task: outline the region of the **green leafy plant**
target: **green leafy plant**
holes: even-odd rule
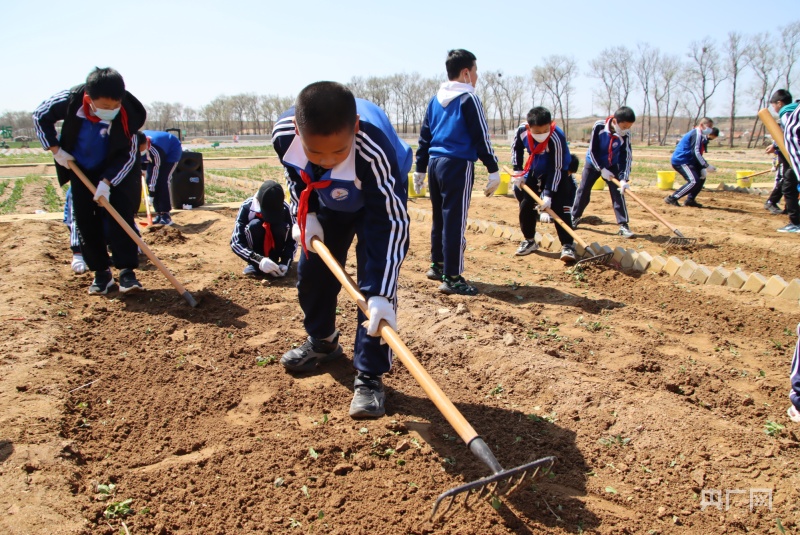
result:
[[[310,447],[308,452],[309,456],[315,460],[319,457],[319,454],[315,450],[313,447]]]
[[[599,439],[598,442],[602,445],[609,447],[616,446],[622,447],[627,445],[631,440],[630,438],[623,438],[621,434],[617,434],[610,437],[604,438]]]
[[[769,436],[776,436],[780,435],[785,426],[773,421],[767,420],[764,427],[765,429],[765,433]]]
[[[120,502],[111,502],[106,508],[103,514],[106,519],[117,518],[134,514],[134,512],[129,505],[133,502],[133,499],[127,499]]]

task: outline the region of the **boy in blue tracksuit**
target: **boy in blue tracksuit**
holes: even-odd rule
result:
[[[630,172],[632,161],[630,130],[635,121],[635,113],[630,107],[622,106],[611,116],[595,123],[590,138],[584,170],[572,209],[573,228],[577,228],[584,211],[590,200],[592,186],[601,177],[608,182],[610,194],[617,223],[619,227],[618,234],[625,238],[635,237],[629,227],[629,218],[623,191],[629,188]],[[621,184],[622,191],[610,181],[610,177],[616,177]]]
[[[138,249],[136,244],[117,223],[109,225],[107,238],[104,233],[105,210],[98,204],[100,197],[105,197],[131,228],[137,228],[134,219],[141,200],[141,157],[138,149],[137,132],[144,124],[146,117],[144,106],[126,90],[123,78],[116,70],[108,68],[95,68],[87,78],[86,83],[58,93],[42,103],[33,113],[34,128],[43,147],[53,152],[60,185],[70,182],[74,217],[80,239],[80,247],[87,267],[96,273],[89,289],[89,294],[105,294],[116,284],[110,269],[112,261],[119,270],[119,291],[123,293],[142,290],[142,285],[136,278],[134,270],[138,265]],[[70,168],[70,161],[74,161],[96,188],[94,196]],[[58,121],[63,121],[60,136],[55,126]],[[111,249],[113,257],[109,257],[107,248]]]
[[[398,137],[385,113],[373,103],[355,98],[345,86],[334,82],[318,82],[305,87],[297,97],[296,105],[280,116],[273,130],[273,145],[284,167],[290,191],[292,213],[297,218],[292,233],[302,247],[298,269],[298,293],[308,339],[303,345],[284,354],[280,361],[287,370],[297,372],[313,370],[316,365],[343,356],[335,324],[337,298],[341,285],[310,245],[312,236],[320,238],[340,264],[344,265],[349,247],[356,235],[357,283],[366,299],[370,317],[367,327],[365,316],[359,309],[353,359],[357,373],[350,415],[354,418],[376,418],[385,414],[382,377],[391,367],[392,355],[388,345],[382,344],[378,333],[379,321],[384,320],[396,330],[396,300],[399,271],[409,246],[409,218],[406,209],[412,150]]]
[[[147,151],[147,183],[152,205],[156,214],[153,224],[173,225],[171,214],[170,185],[173,174],[182,156],[182,146],[180,140],[175,136],[168,132],[145,130],[141,132],[147,137],[148,146]]]
[[[779,228],[777,232],[792,233],[800,233],[800,208],[798,204],[798,172],[800,164],[800,112],[799,102],[792,102],[792,95],[786,90],[781,89],[774,92],[770,100],[773,110],[778,113],[780,123],[783,129],[785,145],[790,157],[790,162],[775,145],[772,149],[778,160],[778,171],[782,177],[781,186],[785,201],[785,210],[789,217],[789,222],[786,226]]]
[[[797,327],[798,341],[794,353],[791,367],[790,376],[791,390],[789,395],[791,404],[788,410],[788,416],[793,422],[800,423],[800,323]]]
[[[512,163],[515,174],[513,180],[515,196],[519,202],[519,219],[522,232],[525,239],[516,251],[517,256],[531,255],[538,247],[534,239],[538,216],[536,202],[520,187],[523,182],[543,200],[542,212],[545,216],[544,208],[550,208],[568,225],[572,225],[571,210],[575,197],[575,184],[568,174],[572,158],[563,132],[552,120],[550,111],[543,107],[534,107],[527,113],[527,123],[520,126],[516,132],[512,146]],[[561,260],[567,263],[573,263],[576,259],[573,237],[560,226],[556,224],[556,230],[562,246]],[[525,150],[529,156],[523,168],[523,161]]]
[[[695,199],[702,189],[706,179],[706,174],[716,172],[716,168],[707,162],[704,156],[708,142],[708,138],[713,132],[713,121],[709,118],[703,117],[695,128],[683,136],[672,155],[671,162],[674,169],[683,176],[687,183],[674,193],[664,198],[665,203],[675,206],[679,206],[678,200],[685,195],[686,199],[683,205],[689,207],[702,207]]]
[[[80,247],[80,240],[77,229],[77,225],[74,221],[74,216],[73,212],[71,188],[67,188],[65,195],[65,202],[63,214],[63,221],[70,231],[70,248],[73,254],[71,265],[73,272],[77,274],[84,274],[88,269],[82,255]]]
[[[489,197],[500,184],[498,161],[492,148],[482,105],[474,91],[477,80],[476,56],[465,50],[449,50],[446,66],[449,81],[442,84],[439,90],[429,103],[420,132],[413,186],[418,194],[424,186],[427,172],[433,215],[431,234],[431,267],[426,274],[429,279],[440,281],[440,291],[450,294],[475,295],[479,292],[463,278],[466,222],[474,180],[474,162],[480,158],[489,173],[489,180],[484,192]]]
[[[296,248],[296,243],[291,234],[293,222],[289,205],[284,200],[284,189],[274,180],[266,180],[260,187],[256,194],[243,202],[239,209],[231,239],[231,247],[234,253],[248,263],[242,274],[253,277],[262,273],[277,278],[285,276],[290,268]]]

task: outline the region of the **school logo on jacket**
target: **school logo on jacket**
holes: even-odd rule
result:
[[[618,147],[619,147],[620,143],[618,141],[614,141],[612,144],[612,148],[615,149]]]
[[[336,188],[332,190],[330,195],[333,200],[338,201],[343,201],[347,199],[349,195],[349,191],[344,188]]]

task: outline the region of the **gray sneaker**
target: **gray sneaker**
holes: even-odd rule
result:
[[[377,375],[371,375],[361,372],[359,372],[355,380],[354,387],[354,396],[350,406],[349,415],[355,419],[359,419],[378,418],[385,415],[385,393],[382,381],[381,376]]]
[[[524,256],[530,254],[534,252],[539,248],[535,241],[532,239],[522,241],[519,246],[515,253],[516,256]]]
[[[280,362],[287,370],[294,372],[306,372],[314,370],[317,364],[331,361],[341,357],[344,351],[338,341],[340,332],[336,331],[335,336],[332,341],[328,341],[316,339],[309,336],[304,344],[287,352],[281,357]]]
[[[797,225],[790,223],[789,224],[785,226],[778,229],[777,228],[777,232],[788,233],[800,233],[800,225]]]
[[[432,262],[430,267],[426,273],[426,277],[431,280],[440,281],[442,280],[443,272],[443,264],[441,263]]]
[[[573,245],[564,245],[561,252],[560,259],[563,262],[567,264],[571,264],[577,261],[575,249]]]
[[[618,235],[624,238],[631,238],[635,237],[635,235],[629,228],[627,224],[620,224],[619,227]]]

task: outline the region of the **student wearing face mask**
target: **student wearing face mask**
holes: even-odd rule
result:
[[[703,188],[707,173],[715,173],[717,168],[708,163],[704,157],[709,139],[714,139],[719,133],[718,129],[714,132],[713,122],[710,118],[704,117],[698,123],[696,127],[683,136],[672,155],[671,162],[674,169],[683,176],[687,183],[674,193],[664,198],[665,203],[675,206],[679,206],[679,199],[686,196],[683,206],[699,208],[703,206],[696,202],[696,198]]]
[[[619,227],[618,235],[628,239],[635,236],[629,227],[629,218],[623,191],[629,188],[629,178],[632,161],[630,130],[635,121],[635,113],[630,107],[622,106],[611,117],[595,122],[589,142],[585,166],[572,209],[573,228],[577,228],[585,209],[589,204],[592,186],[601,177],[608,182],[609,190],[617,223]],[[621,183],[621,189],[608,180],[613,176]]]
[[[431,252],[431,266],[425,276],[440,283],[439,290],[446,294],[477,295],[478,289],[463,278],[466,222],[474,180],[474,162],[480,158],[490,175],[484,192],[486,196],[491,196],[500,184],[499,167],[489,137],[488,126],[481,103],[474,90],[478,78],[475,54],[462,49],[448,51],[446,69],[449,81],[444,83],[429,103],[420,132],[414,177],[414,188],[418,194],[424,186],[427,172],[432,209]]]
[[[534,107],[527,113],[527,122],[518,128],[512,144],[512,163],[515,173],[513,179],[515,197],[519,202],[519,219],[522,232],[525,239],[516,251],[517,256],[531,255],[538,247],[534,239],[538,215],[536,202],[520,187],[524,183],[540,196],[544,204],[542,208],[551,208],[566,224],[571,226],[572,222],[570,211],[575,198],[575,185],[568,172],[572,159],[564,133],[552,120],[550,111],[543,107]],[[573,238],[560,225],[556,225],[556,231],[562,245],[561,260],[567,263],[573,263],[576,259]],[[550,222],[549,214],[542,212],[542,222]],[[526,150],[529,155],[523,169],[523,158]]]
[[[146,151],[143,155],[143,163],[146,167],[148,191],[151,203],[156,213],[154,224],[172,225],[171,213],[170,186],[173,174],[183,154],[181,142],[177,137],[168,132],[146,130],[142,132],[146,137]]]
[[[42,146],[54,153],[59,184],[71,184],[74,219],[80,238],[80,246],[86,266],[95,273],[94,279],[89,289],[89,294],[106,294],[116,284],[110,269],[112,261],[119,270],[119,290],[124,293],[141,290],[142,286],[134,272],[138,265],[137,245],[116,222],[111,224],[106,238],[103,231],[104,211],[97,202],[101,196],[106,198],[132,229],[136,228],[134,217],[141,201],[141,158],[138,152],[137,132],[143,125],[147,115],[144,106],[126,90],[122,76],[112,68],[95,68],[87,77],[86,83],[58,93],[42,103],[33,114],[34,127]],[[97,188],[94,197],[83,183],[69,168],[69,161],[74,161]],[[63,121],[60,137],[54,125],[59,121]],[[112,258],[107,253],[110,246]]]

